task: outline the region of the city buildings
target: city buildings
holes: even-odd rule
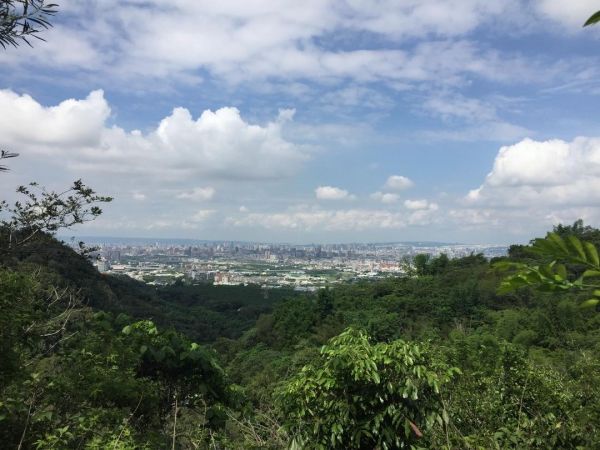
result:
[[[258,284],[266,288],[290,287],[300,290],[311,290],[337,283],[363,279],[374,279],[405,274],[410,267],[413,255],[425,253],[434,256],[444,254],[452,258],[481,253],[487,257],[506,255],[507,248],[502,246],[434,243],[391,243],[311,244],[303,245],[225,241],[209,242],[195,242],[171,240],[117,240],[95,238],[99,240],[88,239],[88,244],[98,246],[96,265],[100,272],[120,273],[150,284],[168,284],[180,279],[193,283],[212,283],[216,285]]]

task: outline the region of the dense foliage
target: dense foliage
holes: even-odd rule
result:
[[[283,390],[280,401],[285,421],[296,444],[306,448],[328,449],[371,448],[405,448],[417,442],[435,423],[444,424],[448,418],[440,397],[440,387],[452,377],[454,370],[444,369],[441,376],[431,369],[433,365],[426,351],[417,345],[399,340],[389,343],[383,342],[372,344],[365,333],[350,328],[333,339],[321,349],[319,359],[303,368],[299,374],[293,377]]]
[[[6,448],[267,448],[316,448],[591,449],[600,447],[600,320],[595,303],[579,306],[596,294],[577,282],[596,260],[600,231],[578,224],[557,227],[546,239],[511,248],[510,256],[490,262],[478,254],[458,259],[418,257],[409,276],[374,282],[362,282],[300,295],[278,290],[266,292],[257,287],[224,287],[181,283],[155,288],[126,278],[99,274],[85,257],[40,231],[24,245],[2,251],[0,258],[0,438]],[[549,288],[519,281],[507,290],[506,267],[514,281],[534,271]]]

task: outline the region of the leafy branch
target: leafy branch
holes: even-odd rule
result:
[[[18,47],[21,41],[32,47],[29,37],[44,41],[44,39],[37,34],[42,30],[52,27],[48,19],[56,14],[58,5],[53,3],[49,3],[45,0],[0,0],[0,45],[5,49],[9,46]]]
[[[4,150],[0,150],[0,160],[5,159],[13,158],[18,156],[18,154],[16,153],[9,152]],[[9,170],[8,167],[4,166],[5,165],[0,165],[0,172],[5,172]]]
[[[70,228],[74,225],[90,221],[101,215],[102,210],[97,204],[113,201],[111,197],[98,195],[95,191],[84,184],[81,180],[76,180],[69,189],[59,193],[47,191],[34,182],[28,185],[17,188],[17,192],[25,197],[25,201],[17,201],[11,206],[5,201],[0,201],[0,213],[7,214],[11,217],[0,221],[0,227],[9,231],[8,248],[24,244],[40,232],[45,232],[53,234],[60,229]]]
[[[600,301],[600,261],[597,249],[592,243],[583,241],[572,234],[564,238],[554,232],[548,234],[546,238],[534,240],[530,248],[533,253],[552,262],[535,265],[505,261],[499,262],[494,265],[498,269],[513,272],[502,281],[499,289],[499,293],[507,293],[526,286],[531,286],[541,291],[561,291],[578,290],[586,292],[590,291],[593,297],[581,304],[582,307],[595,307]],[[573,276],[569,268],[578,268],[578,275]]]

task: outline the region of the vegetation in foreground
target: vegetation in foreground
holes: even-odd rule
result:
[[[490,262],[478,254],[457,260],[418,258],[414,275],[372,283],[348,284],[315,294],[265,298],[258,289],[183,285],[155,288],[132,280],[98,274],[87,259],[41,231],[24,241],[23,223],[4,223],[0,271],[0,438],[6,448],[133,448],[348,449],[443,448],[477,449],[532,448],[590,449],[599,447],[600,401],[600,325],[594,280],[600,231],[581,225],[559,226],[546,239],[511,248],[510,257]],[[20,245],[7,245],[7,236]]]

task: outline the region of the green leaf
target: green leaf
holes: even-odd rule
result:
[[[586,309],[589,308],[596,307],[600,301],[599,299],[588,299],[580,304],[579,306]]]
[[[583,273],[582,278],[600,277],[600,271],[596,270],[587,270]]]
[[[596,248],[595,245],[589,242],[583,242],[584,245],[588,255],[588,259],[596,266],[600,266],[600,261],[598,253]]]
[[[587,261],[587,257],[582,244],[580,240],[575,236],[570,234],[567,238],[572,247],[575,249],[579,256],[583,261]]]
[[[567,246],[561,237],[556,233],[549,233],[547,239],[547,241],[551,242],[556,249],[556,250],[561,251],[565,253],[569,253],[568,247]]]
[[[547,255],[557,255],[557,249],[559,254],[562,254],[561,248],[556,246],[551,240],[547,239],[535,239],[535,240],[532,246],[532,249],[535,253]]]
[[[557,264],[555,268],[556,272],[556,273],[560,278],[562,280],[566,280],[567,278],[567,272],[566,267],[562,264]]]
[[[448,414],[446,410],[444,409],[442,412],[442,418],[444,422],[444,423],[448,424],[450,421],[449,415]]]
[[[600,22],[600,11],[599,11],[595,13],[589,18],[587,20],[584,24],[583,27],[585,27],[596,24],[596,23]]]

